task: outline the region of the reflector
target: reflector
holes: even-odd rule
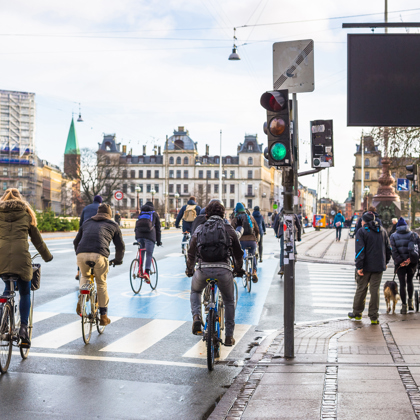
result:
[[[85,294],[87,295],[91,292],[89,290],[83,289],[79,292],[82,294]]]
[[[7,302],[7,298],[0,298],[0,303],[6,303]]]

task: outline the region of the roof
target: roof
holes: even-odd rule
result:
[[[197,144],[189,137],[189,133],[183,127],[179,127],[178,130],[174,130],[174,134],[168,139],[167,146],[168,151],[186,150],[190,150],[197,151]],[[166,151],[166,141],[164,149]]]
[[[79,147],[76,133],[74,124],[74,120],[72,117],[72,119],[69,131],[66,146],[64,155],[68,155],[73,154],[80,155],[80,151]]]
[[[114,134],[104,134],[102,143],[98,143],[99,149],[99,151],[117,153],[121,153],[120,150],[120,143],[116,143],[116,135]]]
[[[263,153],[263,148],[262,150],[263,144],[259,145],[257,141],[257,135],[245,135],[245,138],[244,143],[239,145],[238,149],[238,153]]]

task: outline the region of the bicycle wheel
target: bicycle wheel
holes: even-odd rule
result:
[[[11,307],[9,303],[3,305],[2,315],[0,323],[0,373],[6,373],[10,364],[11,357],[12,353],[12,311]]]
[[[214,369],[214,356],[215,350],[214,345],[215,323],[215,315],[214,310],[210,310],[207,320],[207,334],[206,338],[207,356],[207,362],[208,370],[211,371]]]
[[[251,291],[252,280],[252,276],[251,272],[247,272],[246,274],[247,290],[249,294]]]
[[[415,292],[415,308],[417,313],[419,310],[420,303],[419,300],[419,294],[417,290]]]
[[[219,295],[218,316],[218,320],[220,328],[220,330],[224,330],[225,324],[225,310],[223,300],[220,294]]]
[[[153,291],[154,290],[155,290],[157,286],[158,280],[158,270],[157,263],[154,257],[152,257],[152,262],[149,275],[150,279],[150,285]]]
[[[247,275],[245,274],[242,278],[243,287],[246,288],[247,284]],[[247,274],[248,270],[248,259],[246,259],[245,262],[245,271]]]
[[[92,333],[92,326],[94,321],[93,316],[91,303],[87,300],[89,295],[83,295],[82,302],[82,318],[81,322],[82,326],[82,333],[83,341],[87,344],[89,343]]]
[[[130,281],[131,287],[134,293],[137,294],[140,292],[142,286],[142,282],[143,280],[141,276],[140,277],[139,262],[137,258],[135,258],[132,262],[130,268]]]
[[[29,316],[28,329],[29,338],[30,342],[32,340],[33,324],[33,306],[34,292],[32,292],[32,295],[31,304]],[[26,359],[27,358],[29,354],[30,348],[24,348],[20,347],[20,352],[22,359]]]
[[[101,326],[100,323],[100,316],[99,309],[97,303],[98,301],[97,294],[95,291],[95,307],[94,314],[96,323],[96,327],[99,334],[101,334],[104,332],[105,326]]]
[[[205,321],[208,311],[207,309],[206,309],[209,302],[210,296],[210,287],[208,284],[203,290],[201,296],[201,313],[202,323],[203,327],[205,325]]]
[[[238,299],[238,287],[237,283],[235,279],[233,279],[234,287],[234,302],[235,308],[236,310]]]

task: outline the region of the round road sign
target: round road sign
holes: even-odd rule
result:
[[[122,200],[124,196],[122,191],[116,191],[114,194],[115,199],[118,200]]]
[[[331,215],[335,216],[333,215],[335,215],[335,211],[333,209],[331,212]]]
[[[273,204],[273,208],[275,211],[278,207],[278,205],[277,204]]]

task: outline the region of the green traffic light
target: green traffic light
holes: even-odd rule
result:
[[[287,150],[284,144],[282,143],[275,143],[271,148],[270,152],[272,157],[275,161],[279,161],[283,160],[286,156],[287,152]]]

